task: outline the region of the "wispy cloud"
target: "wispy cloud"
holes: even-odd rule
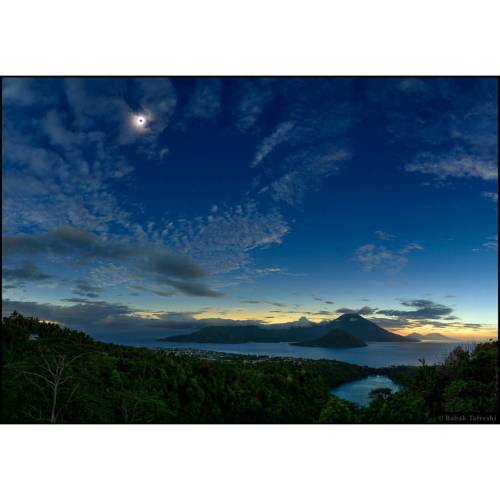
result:
[[[391,240],[395,238],[395,236],[391,234],[381,230],[375,230],[374,233],[375,237],[381,240]]]
[[[355,258],[361,265],[363,271],[370,272],[379,269],[393,273],[398,272],[404,268],[408,263],[408,256],[411,252],[423,250],[422,246],[416,243],[411,243],[397,249],[390,249],[382,245],[370,244],[363,245],[358,248],[355,253]]]
[[[334,301],[324,299],[320,297],[313,295],[313,299],[316,301],[322,302],[326,304],[333,305],[334,303]]]
[[[486,242],[482,244],[483,247],[487,249],[493,250],[497,252],[498,252],[498,235],[493,235],[495,236],[488,237]]]
[[[250,166],[252,168],[256,167],[260,163],[276,148],[281,144],[285,142],[290,138],[294,125],[291,121],[287,121],[279,124],[277,126],[270,136],[266,137],[259,145],[254,159]]]
[[[494,192],[482,192],[482,196],[485,198],[490,199],[492,202],[497,203],[498,203],[498,193]]]
[[[241,97],[236,107],[236,113],[237,126],[241,131],[246,132],[255,126],[258,119],[275,96],[275,90],[274,86],[275,80],[271,78],[257,78],[255,79],[248,79],[242,80],[242,86]]]
[[[291,165],[296,165],[276,180],[272,182],[268,189],[271,196],[275,201],[283,202],[289,205],[294,205],[303,201],[307,191],[318,188],[323,180],[327,177],[339,171],[345,160],[349,158],[350,154],[345,150],[330,146],[314,152],[306,151],[288,157],[287,162]]]
[[[479,78],[468,82],[458,78],[436,78],[432,79],[404,78],[368,83],[368,99],[377,107],[383,105],[388,124],[386,129],[395,139],[418,144],[421,150],[431,151],[435,148],[441,149],[455,147],[472,153],[494,157],[498,147],[497,140],[497,82],[495,78]],[[410,117],[407,111],[410,105],[413,111]]]
[[[377,314],[391,317],[395,316],[399,318],[412,319],[441,319],[446,316],[448,316],[454,311],[451,307],[433,302],[433,301],[425,299],[415,299],[413,300],[400,300],[401,304],[407,307],[412,307],[415,309],[409,310],[390,309],[378,310]]]
[[[40,270],[37,266],[30,262],[25,261],[20,266],[14,267],[4,267],[2,270],[2,279],[17,284],[36,281],[44,281],[52,278],[52,276]]]
[[[64,224],[107,233],[111,224],[119,224],[125,229],[129,229],[131,215],[120,206],[110,187],[132,174],[133,169],[123,154],[121,145],[135,143],[138,153],[157,155],[157,139],[170,122],[176,105],[175,92],[170,80],[162,78],[140,79],[103,79],[58,78],[32,81],[21,79],[5,79],[3,148],[4,158],[4,185],[9,187],[4,192],[3,208],[4,230],[11,233],[20,230],[49,230]],[[138,134],[131,124],[133,113],[144,113],[149,117],[143,133]],[[127,84],[133,88],[137,96],[137,105],[133,108],[126,99]]]
[[[181,293],[188,295],[214,297],[219,297],[221,293],[210,289],[206,284],[200,281],[209,277],[209,273],[200,265],[185,255],[172,253],[165,248],[157,245],[138,245],[125,240],[108,240],[91,233],[71,228],[64,227],[53,231],[34,235],[28,234],[21,234],[5,237],[2,242],[4,254],[10,259],[29,256],[39,256],[43,258],[58,258],[67,264],[68,260],[77,263],[80,269],[91,269],[95,278],[102,266],[95,267],[96,263],[106,262],[108,270],[117,271],[118,283],[137,280],[137,276],[171,287]],[[89,287],[102,287],[103,283],[113,283],[113,277],[108,276],[97,285],[80,282],[76,290],[83,292],[89,291]],[[126,265],[126,270],[116,266],[116,262]]]
[[[281,307],[279,308],[287,307],[287,305],[283,303],[270,301],[269,300],[251,299],[245,299],[247,300],[243,300],[240,302],[247,304],[264,304],[271,305],[275,307]]]
[[[221,110],[222,80],[218,78],[204,78],[196,81],[194,90],[184,112],[184,120],[197,119],[209,120],[217,118]],[[186,121],[181,121],[183,127]]]
[[[274,101],[281,103],[272,132],[260,142],[251,166],[256,167],[270,155],[277,147],[281,146],[279,161],[270,163],[264,172],[260,169],[254,180],[252,189],[276,203],[292,206],[300,204],[306,197],[307,192],[319,189],[327,177],[338,172],[350,156],[348,145],[347,133],[358,115],[351,94],[352,88],[347,80],[331,80],[319,78],[313,81],[314,93],[309,90],[312,81],[300,79],[292,80],[258,80],[247,88],[248,95],[244,102],[253,102],[256,97],[259,103],[255,109],[260,117]],[[257,117],[252,113],[244,114],[246,123],[255,123]],[[252,126],[249,130],[260,132],[261,128]]]
[[[274,244],[281,244],[289,229],[288,223],[278,210],[262,211],[256,203],[250,202],[246,204],[217,210],[209,215],[189,220],[182,219],[169,223],[161,232],[161,238],[172,250],[188,255],[205,266],[213,272],[217,273],[233,271],[240,268],[249,261],[251,250],[268,247]]]
[[[347,308],[345,307],[336,309],[337,314],[338,313],[345,314],[351,314],[353,313],[363,315],[370,315],[374,314],[377,310],[378,309],[367,306],[364,306],[362,307],[357,309]]]
[[[440,187],[450,186],[462,179],[479,179],[485,181],[495,181],[498,176],[498,84],[495,78],[479,78],[467,81],[459,78],[438,78],[432,79],[404,78],[369,83],[367,95],[374,109],[382,105],[387,121],[387,131],[392,143],[403,145],[410,145],[413,150],[420,151],[413,158],[406,161],[403,166],[406,171],[425,175],[429,181],[425,183]],[[411,107],[412,113],[407,113]]]
[[[417,172],[434,176],[439,180],[443,180],[449,178],[478,178],[487,181],[495,181],[498,177],[498,166],[494,160],[487,160],[461,153],[453,153],[444,157],[426,153],[418,156],[411,162],[404,166],[408,172]]]
[[[19,301],[4,299],[2,303],[2,315],[7,315],[15,310],[24,315],[57,322],[71,327],[80,329],[92,334],[111,335],[115,334],[154,335],[163,335],[180,331],[190,332],[208,325],[233,325],[264,324],[255,320],[234,320],[216,317],[199,319],[195,317],[200,311],[187,311],[183,312],[171,311],[149,311],[139,310],[123,304],[104,301],[95,301],[84,298],[73,297],[61,301],[70,305],[57,305],[32,301]]]
[[[101,294],[102,288],[93,284],[86,280],[77,280],[75,289],[73,291],[74,294],[83,296],[91,298],[96,298]]]
[[[448,79],[385,79],[378,88],[374,80],[353,84],[349,79],[274,79],[270,78],[236,79],[230,83],[215,79],[200,79],[177,92],[172,81],[166,78],[138,79],[4,79],[4,228],[9,260],[5,268],[10,279],[45,282],[51,268],[32,268],[39,259],[78,269],[79,282],[74,276],[66,282],[87,306],[104,307],[94,300],[110,286],[143,286],[142,292],[168,297],[174,294],[215,297],[239,274],[256,279],[277,274],[296,275],[275,264],[254,266],[255,251],[281,244],[293,226],[294,209],[316,190],[327,189],[335,180],[328,178],[350,167],[351,127],[376,110],[383,109],[388,126],[381,137],[408,145],[405,177],[417,178],[419,173],[441,184],[470,179],[491,182],[497,179],[497,137],[496,82],[485,83],[484,88],[462,97],[460,84]],[[191,207],[181,214],[140,213],[128,201],[128,186],[141,174],[142,162],[175,158],[175,141],[168,143],[170,135],[192,127],[213,126],[217,119],[221,132],[233,134],[247,149],[240,168],[250,163],[253,170],[243,168],[246,178],[238,205],[237,195],[203,201],[213,208]],[[407,265],[410,254],[423,249],[419,244],[393,245],[394,236],[380,229],[374,232],[379,241],[358,247],[355,258],[366,272],[380,269],[395,273]],[[130,116],[141,113],[148,121],[140,134],[130,126]],[[497,249],[497,238],[490,237],[482,244],[483,252]],[[498,195],[489,188],[482,195],[497,203]],[[219,282],[209,280],[213,273]],[[412,158],[414,150],[423,152]],[[307,312],[318,315],[328,311]]]

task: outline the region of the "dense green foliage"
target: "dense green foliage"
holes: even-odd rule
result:
[[[449,355],[443,364],[429,366],[424,363],[419,367],[398,367],[382,369],[378,371],[389,376],[397,383],[401,385],[401,390],[395,393],[388,389],[377,389],[371,392],[371,403],[364,408],[351,404],[342,404],[338,397],[329,402],[321,416],[321,421],[332,423],[356,422],[373,423],[431,423],[452,422],[463,423],[478,422],[491,423],[495,421],[498,410],[498,342],[490,342],[477,345],[471,352],[457,346]]]
[[[299,360],[228,355],[218,359],[208,359],[186,353],[130,347],[97,342],[83,333],[15,314],[3,319],[2,347],[2,422],[21,423],[242,423],[291,423],[436,422],[445,414],[461,413],[488,414],[496,411],[497,387],[496,343],[481,344],[471,353],[456,349],[442,366],[402,367],[375,369],[329,360]],[[387,390],[375,391],[370,407],[362,408],[329,394],[329,388],[348,381],[359,379],[374,373],[386,374],[404,387],[400,392],[393,394]]]
[[[360,414],[356,405],[334,395],[331,395],[327,403],[322,410],[319,417],[319,423],[360,423]]]
[[[315,422],[329,397],[328,386],[365,376],[365,370],[349,364],[332,361],[319,362],[296,360],[266,359],[238,356],[220,360],[206,359],[167,351],[138,348],[95,342],[85,334],[61,328],[55,324],[41,323],[15,314],[3,320],[3,355],[2,418],[3,422],[120,423],[145,423],[194,422],[215,423],[260,422],[264,423]],[[39,340],[29,340],[32,333],[39,334]]]

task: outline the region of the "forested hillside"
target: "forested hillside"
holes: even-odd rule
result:
[[[497,343],[480,344],[472,353],[456,349],[442,366],[402,367],[375,369],[329,360],[299,360],[230,355],[221,359],[206,359],[186,353],[132,347],[96,342],[86,334],[15,314],[2,320],[2,422],[11,423],[249,423],[431,422],[442,421],[444,414],[493,414],[497,407]],[[362,408],[330,395],[330,387],[376,373],[387,374],[404,388],[395,394],[382,390],[374,393],[370,406]]]
[[[3,363],[2,418],[4,422],[55,422],[68,423],[87,422],[150,423],[231,422],[315,422],[328,399],[328,386],[363,377],[367,369],[339,362],[285,361],[278,359],[265,361],[250,357],[232,357],[225,360],[210,360],[158,350],[152,350],[95,342],[87,335],[49,323],[42,323],[15,314],[3,320]]]

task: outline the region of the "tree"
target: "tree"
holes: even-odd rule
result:
[[[321,412],[319,419],[319,423],[355,423],[358,419],[356,412],[356,407],[352,404],[332,394],[328,402]]]
[[[50,412],[49,423],[56,423],[62,409],[65,406],[70,403],[79,385],[74,383],[70,389],[67,384],[73,379],[68,373],[69,367],[78,359],[87,353],[81,353],[71,357],[66,353],[62,353],[55,351],[47,351],[40,349],[40,357],[42,362],[38,371],[34,371],[22,370],[22,373],[28,377],[34,378],[42,382],[49,391],[50,397]],[[62,400],[61,393],[67,389],[66,397]]]
[[[376,388],[378,389],[374,389],[370,392],[369,396],[371,400],[380,400],[385,401],[391,398],[392,394],[392,390],[389,388]]]

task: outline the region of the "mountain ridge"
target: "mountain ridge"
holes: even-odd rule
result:
[[[250,342],[287,342],[291,343],[317,339],[333,329],[344,331],[360,340],[367,342],[415,342],[416,340],[392,333],[355,313],[347,313],[332,321],[303,327],[291,327],[283,329],[263,328],[257,325],[235,326],[208,326],[190,334],[177,335],[170,337],[159,338],[158,341],[177,342],[216,343],[236,344]]]
[[[405,337],[421,341],[424,340],[442,340],[451,341],[456,340],[455,338],[451,337],[435,332],[426,334],[422,334],[415,332],[409,334]]]
[[[314,347],[337,348],[350,348],[367,347],[366,343],[349,333],[341,330],[332,330],[324,335],[316,339],[301,341],[290,344],[303,347]]]
[[[369,320],[356,313],[345,313],[331,322],[332,327],[338,329],[343,330],[366,342],[386,342],[401,341],[406,342],[415,340],[406,338],[406,337],[393,333],[381,327]]]

